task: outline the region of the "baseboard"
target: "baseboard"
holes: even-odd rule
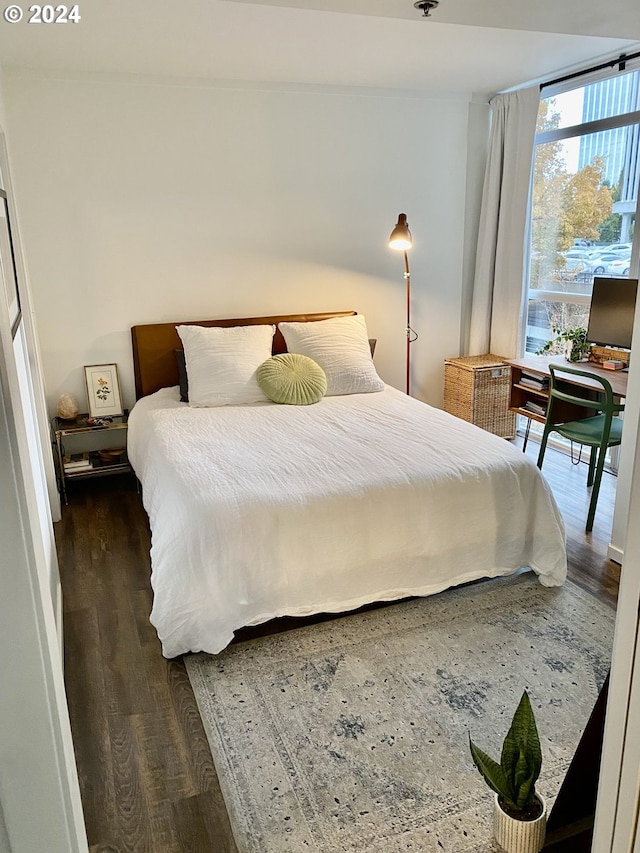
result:
[[[621,565],[623,561],[624,555],[624,551],[616,546],[610,543],[607,550],[607,557],[611,560]]]

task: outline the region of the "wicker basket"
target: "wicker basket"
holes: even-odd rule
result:
[[[628,367],[630,359],[630,351],[627,350],[601,346],[591,345],[589,353],[589,362],[601,365],[605,361],[612,359],[622,361]]]
[[[499,436],[506,438],[514,438],[516,428],[516,416],[514,412],[509,411],[511,386],[511,369],[500,356],[487,355],[452,358],[445,361],[444,398],[444,410]]]

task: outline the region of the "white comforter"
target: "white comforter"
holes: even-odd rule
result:
[[[526,565],[532,568],[545,586],[560,585],[567,576],[563,522],[550,491],[533,462],[508,442],[390,388],[378,393],[326,398],[316,405],[302,407],[262,404],[204,409],[179,402],[176,387],[141,399],[129,418],[129,457],[143,487],[143,498],[152,529],[151,561],[154,602],[151,618],[168,658],[190,651],[220,652],[231,640],[235,629],[279,616],[345,611],[373,601],[431,594],[472,579],[508,574]]]

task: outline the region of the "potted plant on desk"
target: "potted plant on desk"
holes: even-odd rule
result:
[[[496,762],[480,749],[469,739],[473,761],[487,784],[494,792],[494,835],[497,842],[507,853],[539,853],[544,844],[546,825],[546,804],[541,795],[536,792],[535,785],[540,773],[542,758],[540,743],[535,720],[528,695],[525,689],[503,744],[500,763]]]
[[[587,329],[583,327],[577,327],[564,329],[556,328],[552,328],[552,332],[556,337],[548,342],[535,353],[539,355],[553,354],[559,351],[563,353],[567,361],[575,363],[586,359],[589,353],[590,345],[587,339]]]

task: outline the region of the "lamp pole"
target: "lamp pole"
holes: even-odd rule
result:
[[[406,214],[402,213],[398,217],[398,221],[389,238],[389,247],[403,252],[404,260],[404,277],[406,285],[406,394],[410,395],[410,344],[417,339],[417,335],[411,327],[411,284],[408,251],[412,246],[412,237],[408,226]]]
[[[404,259],[404,263],[405,267],[404,276],[406,284],[406,394],[410,396],[410,348],[412,341],[412,331],[410,323],[411,317],[411,284],[409,264],[407,250],[403,251]]]

